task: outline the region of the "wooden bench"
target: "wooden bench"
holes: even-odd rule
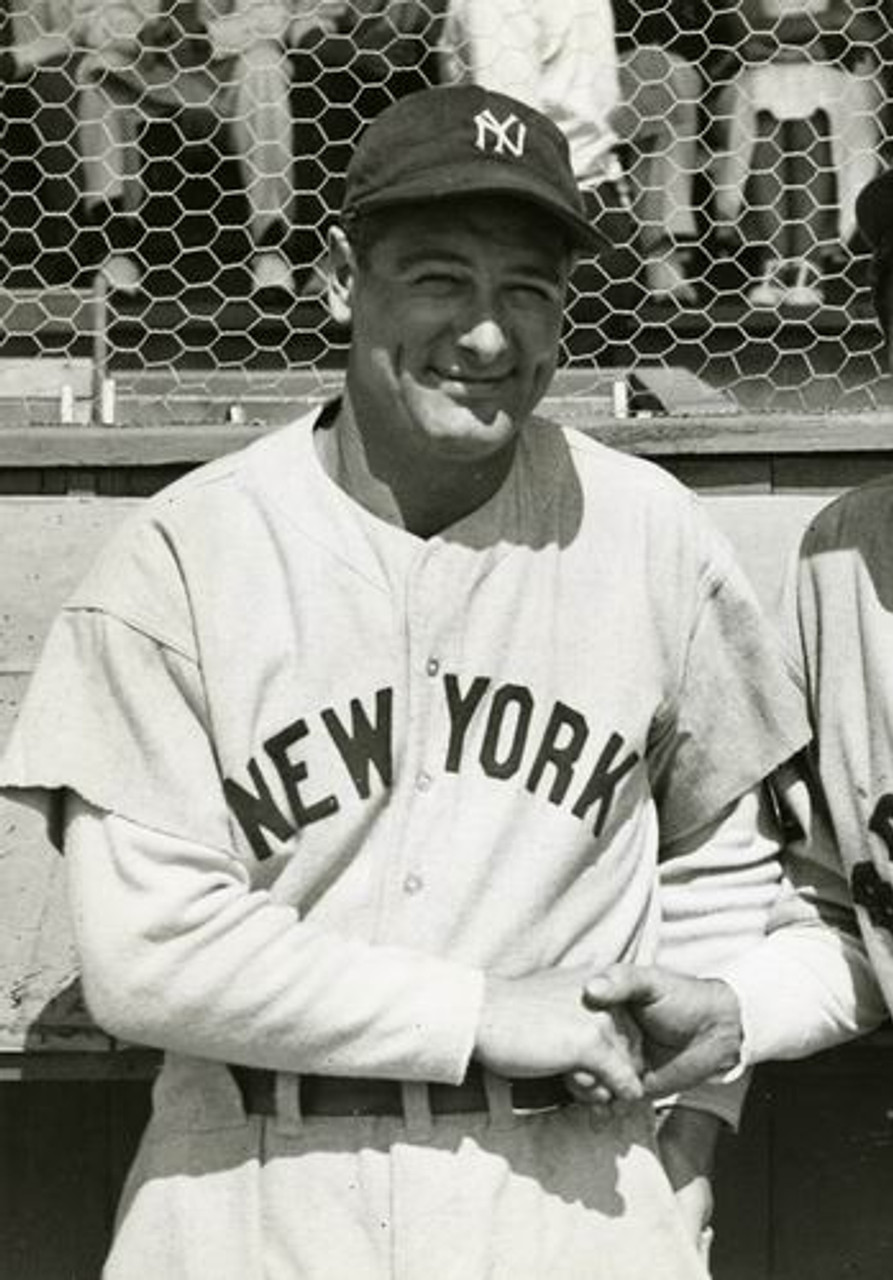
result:
[[[47,845],[36,817],[0,802],[0,1174],[0,1275],[9,1280],[96,1280],[121,1177],[146,1114],[148,1084],[157,1055],[116,1045],[92,1025],[79,999],[60,859]],[[882,1037],[807,1064],[767,1068],[758,1073],[741,1138],[723,1148],[717,1184],[716,1280],[835,1280],[855,1257],[866,1280],[888,1274],[893,1257],[893,1231],[887,1206],[893,1168],[886,1086],[893,1047]],[[34,437],[18,436],[7,454],[6,493],[0,485],[0,545],[4,550],[0,588],[0,741],[5,739],[52,616],[104,541],[138,499],[84,494],[103,466],[158,469],[160,455],[180,469],[251,438],[251,431],[191,432],[188,450],[171,434],[116,429],[83,433],[75,428],[65,437],[44,438],[40,456]],[[625,445],[656,457],[699,485],[712,516],[730,538],[765,603],[774,603],[790,553],[810,517],[865,466],[841,466],[830,451],[820,478],[805,465],[803,487],[779,483],[778,441],[761,454],[745,431],[742,453],[704,448],[712,437],[703,422],[691,424],[686,444],[671,447],[661,423],[630,423]],[[70,493],[9,493],[16,457],[30,476],[36,460],[65,471]],[[869,439],[861,462],[884,451],[880,434]],[[619,424],[605,420],[593,430],[617,442]],[[806,1176],[811,1198],[801,1192]]]

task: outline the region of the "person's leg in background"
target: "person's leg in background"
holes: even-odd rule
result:
[[[784,158],[785,154],[781,123],[767,111],[759,111],[756,116],[755,138],[750,161],[750,171],[745,182],[745,207],[743,218],[749,243],[760,248],[762,264],[760,277],[748,293],[748,299],[755,306],[777,306],[783,301],[784,288],[778,275],[786,257],[786,231]]]
[[[838,90],[826,98],[824,108],[828,119],[832,163],[836,177],[838,220],[836,235],[840,247],[848,246],[856,230],[855,205],[857,193],[880,171],[885,101],[879,67],[872,55],[866,53],[849,69],[838,74]]]
[[[82,182],[77,141],[77,57],[69,57],[56,61],[37,64],[21,76],[16,87],[27,104],[36,136],[40,177],[35,194],[39,211],[39,223],[35,229],[41,251],[38,273],[48,283],[71,280],[76,264],[67,249],[79,222]]]
[[[78,103],[78,135],[84,180],[85,205],[89,224],[100,236],[103,271],[110,289],[125,292],[135,292],[141,285],[141,271],[134,254],[142,231],[136,213],[142,201],[141,164],[139,136],[144,117],[136,105],[121,98],[91,59],[82,64],[80,93]]]
[[[274,290],[292,293],[294,282],[286,248],[294,217],[294,180],[293,125],[290,100],[291,70],[288,55],[274,41],[259,41],[233,60],[221,98],[221,107],[240,166],[249,207],[249,228],[254,249],[252,264],[252,285],[254,292]]]
[[[694,239],[696,229],[692,205],[694,176],[698,165],[698,104],[701,93],[701,78],[694,67],[659,47],[644,46],[620,55],[621,105],[617,123],[629,157],[627,171],[632,201],[632,212],[640,229],[639,246],[644,262],[644,278],[650,299],[669,299],[689,304],[698,300],[694,285],[686,277],[681,245]]]
[[[757,139],[752,158],[752,171],[746,187],[748,238],[766,247],[762,279],[749,291],[749,299],[756,306],[798,305],[819,306],[823,300],[821,283],[823,258],[834,238],[834,181],[828,141],[827,119],[821,110],[804,119],[778,120],[763,110],[757,116]]]
[[[788,232],[786,256],[791,265],[790,272],[792,280],[785,298],[789,305],[820,305],[824,299],[822,284],[824,265],[836,239],[835,181],[830,148],[828,119],[823,111],[818,111],[806,119],[786,121],[785,156],[785,179]]]

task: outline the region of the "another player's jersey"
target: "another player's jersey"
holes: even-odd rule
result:
[[[95,806],[149,827],[229,852],[247,868],[250,882],[317,923],[370,942],[396,944],[508,974],[556,964],[653,957],[657,931],[656,865],[806,742],[801,704],[748,587],[693,496],[653,466],[542,422],[526,429],[509,480],[485,506],[433,538],[421,539],[372,516],[337,487],[320,467],[309,417],[195,473],[151,500],[105,552],[54,627],[4,762],[2,784],[16,788],[73,789]]]
[[[799,634],[796,645],[804,657],[808,697],[818,744],[818,767],[839,851],[845,866],[871,961],[888,1003],[893,1008],[893,710],[893,477],[886,477],[847,494],[822,511],[808,531],[801,548],[797,589]]]

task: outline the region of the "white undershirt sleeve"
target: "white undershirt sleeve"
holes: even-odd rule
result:
[[[66,809],[65,847],[74,927],[87,1003],[98,1023],[119,1039],[200,1057],[285,1071],[454,1083],[463,1078],[471,1055],[483,998],[483,973],[412,950],[367,944],[300,920],[293,908],[275,902],[266,891],[251,890],[242,864],[229,854],[153,830],[95,808],[69,792]]]
[[[718,976],[730,962],[762,944],[781,878],[780,839],[762,787],[754,787],[712,824],[665,849],[660,874],[662,918],[658,962],[671,969],[701,977]],[[672,1100],[676,1104],[715,1114],[733,1128],[737,1129],[750,1078],[739,1068],[722,1081],[709,1081]]]
[[[790,767],[778,773],[777,792],[791,832],[784,849],[784,879],[767,925],[767,936],[759,947],[731,960],[719,973],[733,987],[740,1001],[744,1031],[744,1059],[751,1064],[776,1059],[798,1058],[834,1046],[873,1029],[889,1015],[863,941],[833,834],[812,800],[806,780]]]
[[[744,1036],[740,1066],[720,1083],[709,1082],[678,1099],[682,1104],[716,1113],[734,1127],[746,1092],[747,1078],[742,1069],[770,1060],[801,1057],[842,1043],[877,1026],[887,1014],[862,938],[833,836],[812,802],[801,773],[788,766],[778,772],[777,794],[787,817],[784,834],[763,787],[746,794],[715,827],[676,847],[661,869],[662,925],[659,961],[668,967],[703,977],[721,977],[729,983],[739,1000]]]

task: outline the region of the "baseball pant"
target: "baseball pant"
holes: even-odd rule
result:
[[[228,1068],[181,1058],[168,1063],[156,1088],[154,1113],[123,1195],[115,1241],[103,1280],[359,1280],[643,1280],[705,1280],[707,1272],[683,1226],[656,1151],[653,1115],[645,1104],[622,1117],[602,1120],[577,1103],[532,1115],[512,1112],[507,1087],[496,1081],[486,1114],[430,1116],[425,1086],[404,1086],[405,1116],[301,1118],[295,1077],[279,1076],[276,1117],[246,1116]]]

